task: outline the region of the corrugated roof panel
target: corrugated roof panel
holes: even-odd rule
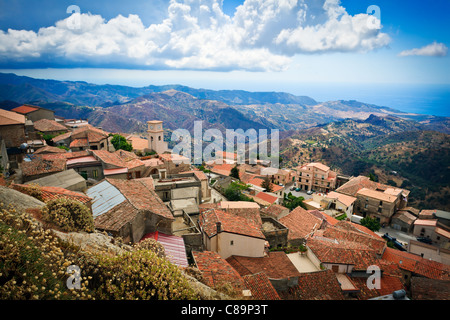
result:
[[[163,245],[167,259],[171,262],[181,267],[188,267],[188,263],[187,258],[184,240],[184,238],[172,235],[168,235],[160,232],[153,232],[145,235],[142,239],[143,240],[148,238],[152,238],[156,240]]]
[[[119,204],[126,200],[126,199],[118,189],[117,189],[106,180],[90,188],[86,192],[86,194],[93,199],[92,204],[92,209],[94,218],[107,212]]]

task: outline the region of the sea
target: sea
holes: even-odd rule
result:
[[[344,84],[334,83],[332,84],[304,84],[301,89],[296,89],[294,94],[299,95],[307,95],[320,102],[336,100],[353,100],[391,108],[405,112],[446,117],[450,117],[450,85],[434,84]]]

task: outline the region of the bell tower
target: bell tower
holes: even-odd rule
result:
[[[168,148],[167,144],[164,140],[163,121],[153,120],[147,122],[148,126],[148,139],[149,143],[148,147],[152,150],[159,154],[161,154],[168,150]]]

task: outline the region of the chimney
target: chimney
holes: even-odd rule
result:
[[[222,230],[221,226],[221,222],[219,220],[216,224],[217,230],[217,234],[221,232]]]

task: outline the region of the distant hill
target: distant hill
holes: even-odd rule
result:
[[[153,93],[158,93],[170,90],[174,90],[187,93],[199,99],[223,101],[222,102],[233,105],[250,104],[258,103],[261,104],[272,103],[312,105],[316,104],[315,100],[309,97],[303,96],[296,96],[288,93],[278,92],[251,92],[240,90],[222,90],[218,91],[203,89],[196,89],[180,85],[170,85],[156,86],[152,85],[145,87],[138,88],[118,85],[96,85],[81,81],[61,81],[36,79],[28,77],[11,74],[0,73],[0,100],[11,100],[20,103],[29,103],[35,101],[50,102],[63,101],[79,105],[98,106],[116,104],[129,102],[137,97]]]
[[[332,101],[320,103],[309,97],[280,92],[251,92],[240,90],[220,90],[196,89],[180,85],[147,86],[139,88],[116,85],[98,85],[80,81],[62,81],[37,79],[11,74],[0,73],[0,101],[9,101],[4,103],[7,108],[13,103],[19,104],[30,103],[54,110],[57,115],[67,118],[85,118],[103,127],[123,132],[136,132],[145,131],[145,121],[157,117],[164,121],[167,128],[188,128],[193,125],[192,120],[200,119],[205,121],[205,126],[212,125],[233,129],[240,125],[242,129],[253,128],[276,128],[282,131],[296,130],[313,127],[348,118],[366,120],[371,114],[379,116],[392,115],[397,117],[419,121],[429,129],[449,133],[450,118],[403,113],[393,109],[355,101]],[[177,92],[187,94],[184,99],[181,94],[173,94],[169,97],[166,92]],[[144,117],[139,116],[139,110],[145,110]],[[175,116],[182,116],[182,121]]]

